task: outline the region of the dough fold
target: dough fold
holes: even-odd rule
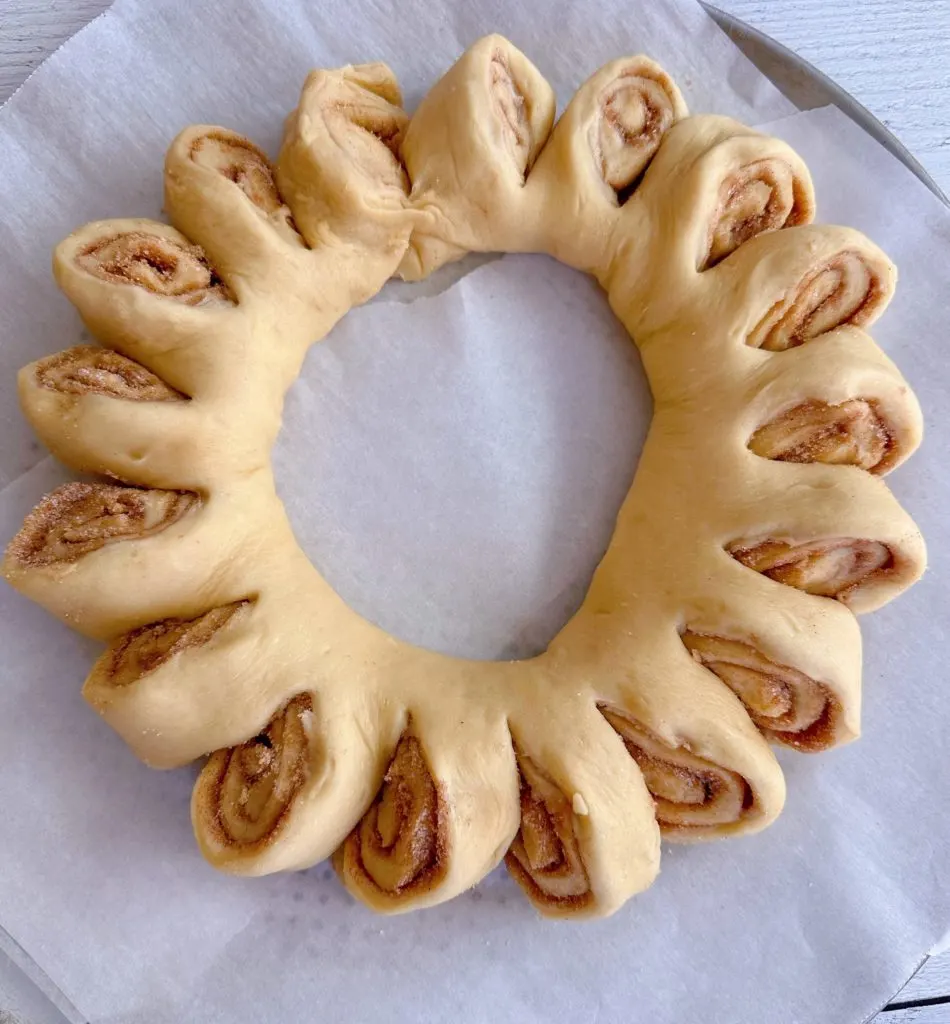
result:
[[[506,857],[507,868],[537,909],[547,916],[600,916],[614,912],[631,896],[651,885],[659,869],[659,834],[649,793],[637,767],[624,753],[621,743],[593,705],[572,704],[570,716],[536,716],[512,721],[520,779],[520,829]]]
[[[435,715],[426,710],[411,713],[408,727],[400,739],[374,801],[333,858],[337,872],[350,892],[375,910],[385,913],[399,913],[443,902],[471,888],[500,862],[518,827],[518,802],[515,764],[508,730],[503,717],[459,709],[457,714]]]
[[[203,769],[192,796],[192,821],[202,854],[217,868],[239,875],[261,875],[276,871],[302,869],[329,857],[353,828],[381,783],[385,769],[385,751],[395,745],[401,720],[365,693],[336,698],[302,691],[293,696],[258,735],[235,747],[214,752]]]
[[[537,218],[538,248],[572,266],[601,278],[607,271],[613,248],[604,245],[618,226],[620,208],[634,195],[642,173],[655,155],[670,127],[688,112],[678,88],[660,66],[643,55],[612,61],[593,74],[578,90],[558,120],[527,181],[526,193],[540,198],[541,211]],[[570,215],[544,216],[544,208],[570,211]]]
[[[409,123],[401,151],[412,186],[411,199],[417,218],[409,249],[398,270],[405,280],[418,280],[469,251],[530,251],[538,213],[524,185],[533,165],[550,132],[554,120],[555,100],[551,87],[525,56],[501,36],[488,36],[476,42],[426,95]]]
[[[805,751],[824,749],[833,743],[840,729],[841,705],[829,688],[791,667],[777,664],[752,645],[740,641],[686,631],[682,636],[685,646],[699,663],[709,668],[736,693],[747,709],[752,719],[767,737]]]
[[[603,708],[604,717],[623,739],[624,745],[642,773],[646,785],[654,800],[657,819],[664,837],[670,839],[689,838],[701,834],[705,838],[721,829],[737,825],[753,804],[753,794],[746,780],[738,774],[690,753],[685,746],[675,747],[660,740],[629,717],[608,708]]]
[[[360,259],[394,270],[406,247],[411,224],[405,210],[409,181],[399,153],[408,119],[401,107],[401,95],[393,74],[384,64],[368,64],[331,71],[312,71],[305,83],[298,108],[289,116],[276,169],[276,182],[290,206],[299,229],[313,248],[337,247],[336,257],[348,260],[354,255],[336,244],[339,240],[357,246]],[[350,291],[362,275],[346,267],[343,274],[332,275],[337,290],[353,304],[370,297],[361,289]]]

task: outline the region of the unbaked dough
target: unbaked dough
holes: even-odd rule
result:
[[[544,914],[607,915],[650,884],[658,871],[661,835],[684,841],[755,831],[773,822],[784,804],[784,780],[768,741],[813,751],[851,740],[859,731],[861,642],[855,615],[890,601],[922,573],[922,537],[879,478],[913,452],[921,436],[920,409],[898,371],[864,331],[890,300],[896,271],[874,244],[850,229],[810,225],[814,207],[808,170],[789,146],[722,117],[688,117],[677,86],[647,57],[615,60],[586,81],[556,124],[553,90],[520,51],[495,35],[468,50],[408,119],[392,72],[379,63],[310,74],[274,167],[250,141],[220,127],[191,126],[172,143],[165,166],[165,205],[174,227],[137,219],[89,223],[56,248],[55,276],[103,348],[79,346],[26,367],[19,378],[23,409],[44,441],[67,465],[114,481],[67,485],[43,500],[6,551],[6,579],[75,628],[109,644],[85,683],[85,697],[147,764],[170,769],[209,754],[191,805],[199,847],[215,866],[244,875],[303,868],[331,855],[347,888],[377,911],[402,911],[438,903],[474,885],[502,859]],[[269,454],[280,427],[282,403],[310,344],[396,273],[414,280],[471,250],[546,253],[596,277],[639,349],[654,394],[654,420],[612,540],[581,608],[541,656],[522,662],[476,663],[421,650],[384,633],[348,608],[302,554],[276,494]]]

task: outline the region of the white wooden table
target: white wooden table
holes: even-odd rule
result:
[[[950,191],[950,0],[854,0],[834,5],[827,0],[713,0],[718,6],[749,23],[801,54],[844,87],[901,138],[948,195]],[[53,50],[111,4],[111,0],[0,0],[0,102],[4,101]],[[950,952],[929,960],[878,1020],[883,1024],[950,1024]]]

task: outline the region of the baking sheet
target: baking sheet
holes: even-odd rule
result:
[[[78,687],[95,649],[4,587],[0,592],[0,758],[0,922],[75,1005],[77,1020],[137,1022],[300,1019],[318,1013],[329,1020],[643,1020],[652,1024],[862,1021],[896,990],[950,922],[950,827],[939,809],[950,775],[942,753],[947,723],[939,656],[948,626],[940,581],[945,568],[948,428],[937,416],[948,390],[939,301],[950,285],[948,214],[914,177],[835,111],[796,116],[776,126],[813,165],[822,217],[864,227],[902,266],[899,298],[874,333],[901,365],[932,417],[922,453],[890,479],[929,539],[936,569],[905,598],[867,620],[865,740],[816,759],[782,753],[791,789],[786,814],[762,837],[693,848],[666,848],[660,881],[608,922],[543,924],[500,872],[461,900],[397,920],[375,917],[344,894],[327,869],[251,881],[216,875],[195,853],[187,812],[192,773],[159,774],[141,767],[81,701]],[[458,653],[515,656],[544,646],[584,590],[629,479],[649,407],[638,363],[590,282],[540,257],[487,261],[438,294],[395,288],[349,317],[308,359],[276,452],[279,484],[308,552],[354,607],[405,637]],[[34,501],[64,476],[42,453],[14,410],[11,379],[19,364],[79,340],[79,323],[48,277],[48,249],[76,224],[99,217],[158,213],[162,151],[174,132],[190,121],[219,122],[248,133],[273,150],[307,67],[383,57],[397,70],[411,105],[463,47],[487,30],[505,32],[534,59],[565,101],[582,78],[617,53],[645,50],[675,73],[694,111],[715,110],[758,123],[783,116],[790,107],[691,3],[555,4],[428,4],[418,10],[387,2],[233,4],[225,20],[208,4],[121,2],[54,57],[0,113],[0,232],[7,258],[0,285],[4,345],[0,353],[0,532],[9,537]]]

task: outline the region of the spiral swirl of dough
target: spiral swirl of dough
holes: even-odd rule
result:
[[[517,835],[506,856],[506,863],[513,877],[537,904],[577,909],[589,903],[592,897],[590,884],[574,830],[574,806],[555,784],[529,757],[519,752],[517,756],[521,782],[521,824]]]
[[[771,540],[749,547],[741,546],[733,547],[730,552],[738,561],[776,581],[812,594],[831,598],[844,599],[864,584],[888,571],[893,565],[893,555],[886,544],[868,539],[836,538],[796,544]]]
[[[232,301],[229,291],[210,265],[199,246],[181,244],[169,238],[138,231],[99,239],[81,251],[77,258],[80,268],[107,281],[136,285],[158,295],[191,306]]]
[[[109,349],[92,346],[77,346],[38,361],[34,370],[36,382],[43,387],[67,395],[97,394],[130,401],[179,401],[185,399],[182,395],[140,364]]]
[[[199,504],[199,498],[192,493],[155,489],[143,489],[94,483],[73,482],[64,485],[47,495],[28,516],[7,549],[7,556],[21,565],[35,567],[74,561],[114,542],[145,538],[163,530]]]
[[[687,631],[682,636],[684,644],[698,662],[711,670],[736,693],[745,706],[754,722],[769,737],[803,750],[821,750],[834,740],[836,721],[841,712],[840,705],[828,688],[793,668],[781,665],[767,658],[752,645],[739,641]]]
[[[311,767],[311,739],[313,704],[310,694],[302,693],[292,698],[284,708],[274,716],[263,731],[240,746],[214,752],[202,772],[196,790],[193,813],[200,818],[207,833],[213,835],[219,844],[245,848],[265,846],[275,840],[294,803],[295,797],[309,778]]]
[[[749,441],[749,448],[758,455],[772,460],[801,463],[821,463],[837,465],[853,465],[872,472],[885,466],[893,444],[890,432],[870,401],[855,399],[834,405],[816,400],[807,401],[776,417],[757,429]]]
[[[747,782],[740,775],[693,754],[684,747],[671,747],[636,722],[631,717],[614,709],[604,707],[602,713],[621,738],[643,774],[644,780],[655,802],[657,820],[665,836],[688,835],[691,830],[713,832],[719,827],[737,822],[751,805],[753,797]]]
[[[134,683],[185,650],[206,644],[219,630],[225,626],[236,612],[248,605],[246,600],[214,608],[195,619],[167,619],[130,632],[114,645],[109,652],[108,678],[113,686],[126,686]]]
[[[792,167],[782,159],[774,157],[748,163],[729,175],[721,184],[716,212],[710,222],[706,253],[701,263],[701,270],[714,266],[733,252],[745,242],[761,234],[802,223],[807,220],[807,203],[802,193],[802,187]]]
[[[845,323],[862,326],[870,322],[877,312],[887,287],[877,269],[859,252],[847,251],[836,255],[806,275],[795,290],[790,301],[777,302],[750,334],[747,342],[750,346],[776,352],[796,347]]]
[[[438,787],[432,777],[418,739],[407,733],[399,742],[378,795],[347,842],[350,873],[360,870],[364,883],[391,894],[400,894],[426,887],[440,872],[445,854],[440,827],[440,803]]]
[[[620,194],[632,186],[654,155],[664,135],[676,119],[679,103],[677,90],[667,75],[650,61],[641,58],[636,60],[606,88],[600,98],[602,116],[596,121],[595,136],[591,142],[604,181]]]

